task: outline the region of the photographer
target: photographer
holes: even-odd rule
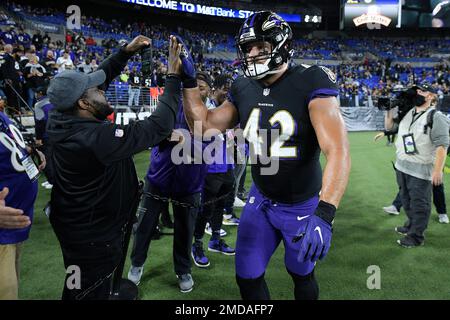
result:
[[[122,126],[105,121],[106,117],[114,111],[105,98],[105,91],[111,81],[118,76],[133,55],[150,44],[151,40],[143,36],[138,36],[130,43],[108,58],[99,66],[99,70],[90,74],[68,71],[59,74],[52,80],[48,89],[48,96],[55,109],[50,115],[48,126],[50,179],[52,184],[50,221],[60,243],[65,267],[76,266],[80,269],[81,287],[64,286],[62,299],[108,299],[110,295],[112,278],[123,257],[123,241],[125,232],[135,212],[139,196],[138,180],[132,156],[157,144],[171,135],[179,107],[181,84],[179,75],[181,62],[179,58],[181,47],[173,36],[170,40],[169,53],[169,69],[164,93],[155,112],[145,120]]]
[[[443,180],[443,168],[449,142],[449,126],[447,118],[441,112],[435,112],[432,119],[433,125],[429,129],[429,113],[434,109],[431,105],[436,93],[435,89],[427,83],[412,87],[416,91],[410,100],[413,105],[412,109],[406,112],[403,118],[394,121],[392,110],[388,111],[385,118],[385,129],[394,132],[398,130],[398,137],[396,141],[396,160],[395,164],[397,179],[400,189],[402,203],[408,218],[404,225],[394,229],[405,237],[397,241],[399,245],[410,248],[419,246],[424,244],[424,232],[427,227],[431,211],[431,195],[432,185],[441,185]]]

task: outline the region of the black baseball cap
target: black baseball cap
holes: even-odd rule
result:
[[[421,82],[423,83],[413,86],[413,89],[419,89],[423,91],[427,91],[433,93],[433,94],[437,94],[437,90],[431,84],[427,82]]]

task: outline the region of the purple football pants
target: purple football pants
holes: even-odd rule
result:
[[[306,217],[313,214],[318,204],[318,196],[309,199],[303,202],[291,204],[279,203],[273,201],[262,195],[253,183],[247,201],[240,218],[240,223],[238,229],[235,260],[236,266],[236,274],[240,277],[246,279],[254,279],[260,277],[265,271],[271,257],[282,239],[285,249],[285,265],[288,270],[293,273],[302,276],[309,274],[314,270],[315,263],[309,262],[299,262],[297,259],[300,248],[299,247],[300,241],[293,243],[293,239],[297,234],[298,230],[302,227],[304,228],[307,220]]]

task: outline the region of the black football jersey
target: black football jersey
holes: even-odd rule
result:
[[[139,73],[130,73],[129,80],[130,83],[132,87],[140,87],[142,85],[143,79],[142,75]]]
[[[300,202],[317,195],[321,191],[322,171],[319,160],[320,150],[316,135],[309,116],[308,105],[311,100],[317,97],[338,96],[338,90],[335,74],[325,67],[317,66],[299,65],[288,69],[281,78],[271,85],[267,87],[259,81],[244,77],[240,77],[235,80],[230,90],[228,99],[238,108],[240,127],[244,129],[244,136],[249,141],[251,153],[260,154],[279,159],[279,167],[277,171],[270,170],[263,173],[272,165],[263,158],[257,157],[258,161],[252,164],[252,175],[254,183],[265,196],[277,202],[288,203]]]

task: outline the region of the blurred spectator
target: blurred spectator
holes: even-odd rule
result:
[[[32,43],[36,48],[37,51],[40,51],[42,48],[43,42],[43,38],[41,34],[41,31],[38,29],[36,33],[33,35],[32,39]]]
[[[45,67],[47,76],[53,76],[58,68],[57,67],[56,61],[54,57],[54,54],[52,50],[48,50],[46,56],[43,60],[43,66]]]
[[[92,71],[96,71],[98,68],[97,60],[96,59],[92,59],[91,63],[90,63],[92,70]]]
[[[77,66],[77,70],[81,72],[88,73],[92,72],[93,70],[91,65],[91,61],[88,57],[87,59],[85,59],[83,63],[82,63]]]
[[[66,40],[66,44],[71,44],[73,40],[72,35],[70,31],[67,31],[65,39]]]
[[[10,26],[7,31],[1,33],[0,38],[3,44],[9,44],[11,45],[16,43],[17,39],[16,40],[16,35],[14,31],[14,26]]]
[[[12,45],[8,44],[4,48],[5,52],[4,61],[0,68],[2,74],[5,82],[5,92],[8,101],[8,105],[13,109],[15,113],[20,113],[20,107],[19,100],[16,94],[21,94],[22,88],[21,90],[20,77],[21,75],[19,63],[20,58],[23,54],[22,50],[17,48],[13,49]]]
[[[49,45],[51,41],[51,37],[49,36],[48,32],[45,32],[45,34],[42,39],[43,46],[44,45]]]
[[[46,82],[45,73],[46,75],[46,69],[42,65],[38,63],[36,55],[32,55],[29,62],[27,64],[24,69],[24,76],[26,80],[26,85],[28,96],[28,105],[32,108],[34,107],[35,93],[37,88],[45,86]]]
[[[75,43],[78,48],[79,49],[84,50],[86,46],[86,40],[84,36],[83,37],[83,33],[78,33],[80,34],[76,34],[74,40]]]
[[[128,106],[130,107],[135,106],[139,106],[140,93],[140,89],[143,84],[143,78],[142,73],[138,71],[136,67],[133,67],[132,71],[130,72],[128,81],[129,85],[129,95]]]
[[[25,48],[29,48],[31,44],[31,38],[29,34],[25,32],[23,28],[21,28],[20,27],[19,32],[16,37],[17,41],[17,43],[21,45]]]
[[[74,69],[74,64],[69,54],[70,52],[70,51],[66,49],[63,54],[63,56],[59,57],[56,62],[56,63],[58,67],[58,72],[63,72],[61,71],[67,70]]]
[[[129,69],[130,68],[126,67],[125,68],[122,72],[119,77],[120,81],[124,83],[128,83],[129,77]]]
[[[29,48],[25,50],[25,54],[24,55],[20,57],[19,65],[20,69],[21,70],[23,71],[25,67],[28,63],[33,55],[35,55],[35,52],[31,49]]]
[[[93,35],[89,35],[89,36],[86,40],[86,45],[89,46],[95,46],[96,44],[96,42],[92,36]]]

